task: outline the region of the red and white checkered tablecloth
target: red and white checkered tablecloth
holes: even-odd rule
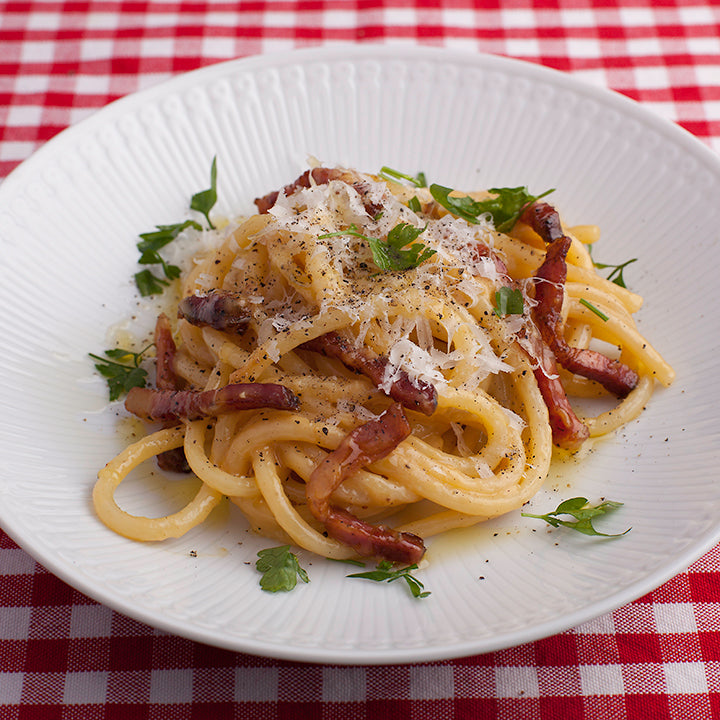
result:
[[[443,718],[685,720],[720,718],[720,546],[664,586],[623,608],[554,637],[487,655],[429,664],[345,667],[275,661],[212,648],[154,630],[102,606],[56,579],[0,531],[0,720],[12,719],[257,718]],[[185,71],[230,58],[306,46],[341,42],[427,44],[511,56],[567,71],[588,82],[617,90],[678,123],[720,153],[720,3],[698,0],[523,0],[476,2],[465,0],[264,0],[229,2],[126,0],[0,1],[0,179],[52,136],[115,99]]]

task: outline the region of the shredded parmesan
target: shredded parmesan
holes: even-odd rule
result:
[[[318,185],[311,178],[310,187],[298,189],[288,196],[281,191],[269,212],[275,221],[257,234],[257,242],[264,242],[273,253],[273,241],[291,249],[294,264],[303,256],[308,268],[296,275],[297,302],[262,302],[257,294],[247,298],[254,308],[260,342],[267,343],[273,334],[288,331],[302,313],[341,310],[356,322],[355,342],[360,346],[372,339],[374,332],[381,332],[390,348],[382,388],[387,391],[404,371],[414,383],[426,382],[443,388],[457,363],[470,358],[476,370],[462,384],[473,390],[490,375],[513,370],[492,348],[486,331],[477,323],[467,323],[472,336],[469,348],[465,332],[461,353],[454,344],[458,323],[438,316],[435,328],[426,315],[426,308],[398,307],[398,298],[404,296],[404,288],[415,287],[419,297],[427,296],[471,308],[489,297],[490,289],[504,280],[492,255],[496,232],[489,217],[481,217],[476,225],[448,214],[436,218],[418,217],[384,182],[356,172],[341,170],[343,177]],[[383,240],[401,222],[423,230],[416,241],[436,252],[429,260],[406,272],[384,273],[376,268],[368,238]],[[526,317],[510,315],[502,319],[508,336],[521,334]],[[306,286],[318,273],[323,275],[320,293]],[[319,295],[320,306],[308,307],[307,302],[317,303]],[[441,341],[436,334],[438,330],[446,335]],[[288,235],[278,240],[278,232]],[[371,215],[368,208],[379,209]],[[297,307],[297,315],[288,309]]]

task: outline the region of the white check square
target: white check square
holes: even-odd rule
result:
[[[616,664],[611,665],[580,665],[580,674],[582,690],[583,695],[624,695],[624,685],[621,666]]]

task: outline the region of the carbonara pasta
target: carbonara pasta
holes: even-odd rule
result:
[[[177,537],[204,520],[225,496],[238,506],[258,533],[336,560],[362,554],[410,564],[424,555],[424,538],[516,510],[537,492],[547,475],[553,451],[574,452],[590,439],[607,434],[639,415],[657,382],[671,384],[674,372],[638,330],[633,319],[642,298],[597,274],[587,248],[599,234],[596,227],[564,228],[553,206],[531,197],[502,231],[492,211],[500,191],[467,195],[390,181],[351,170],[317,167],[286,188],[256,201],[260,212],[226,228],[220,246],[202,255],[182,278],[178,311],[160,318],[156,332],[158,388],[133,388],[125,406],[152,423],[147,436],[129,446],[100,471],[93,497],[98,516],[114,531],[141,541]],[[154,456],[188,466],[201,482],[195,498],[179,512],[160,518],[134,517],[118,507],[113,491],[133,468]],[[567,397],[617,397],[612,409],[590,417],[580,417]]]

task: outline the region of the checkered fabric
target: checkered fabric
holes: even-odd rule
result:
[[[275,661],[212,648],[163,633],[122,616],[78,593],[47,572],[0,531],[0,720],[184,718],[333,718],[494,719],[707,720],[720,717],[720,548],[716,548],[664,586],[625,607],[555,637],[487,655],[430,664],[392,666],[344,667]],[[122,0],[0,1],[0,180],[54,134],[117,98],[177,74],[226,59],[277,50],[341,42],[417,43],[513,56],[569,72],[591,83],[613,88],[680,124],[720,153],[720,4],[698,0],[525,0],[474,2],[467,0],[260,0],[229,2]]]

